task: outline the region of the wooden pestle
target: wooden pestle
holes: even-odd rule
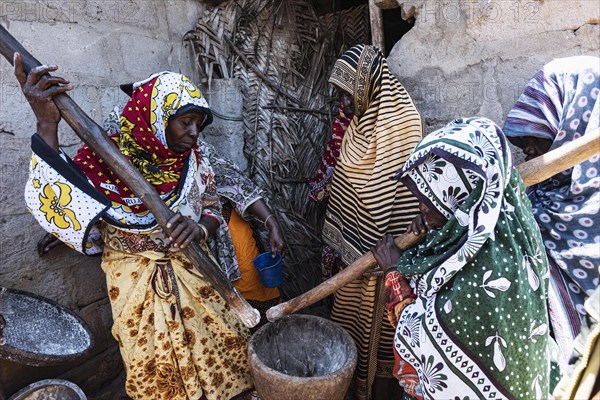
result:
[[[101,157],[112,170],[116,172],[133,192],[137,195],[153,214],[164,232],[171,232],[166,227],[167,222],[175,214],[164,203],[152,185],[147,182],[140,173],[119,151],[101,128],[66,94],[60,94],[53,99],[63,118],[81,139]],[[217,265],[204,254],[198,243],[194,242],[182,250],[191,262],[236,313],[247,327],[255,327],[261,319],[258,311],[249,305]],[[0,52],[12,65],[14,53],[18,51],[21,55],[26,73],[41,64],[0,24]]]
[[[267,312],[267,317],[269,321],[275,321],[286,315],[293,313],[317,302],[328,296],[347,284],[360,277],[365,273],[376,266],[378,264],[370,251],[360,257],[347,267],[329,279],[308,291],[290,300],[272,307]],[[395,244],[402,250],[406,250],[422,242],[426,238],[426,233],[422,233],[418,236],[412,233],[405,233],[395,237]]]
[[[516,167],[527,187],[541,182],[556,174],[583,162],[596,154],[600,153],[600,128],[593,131],[576,140],[520,165]],[[267,312],[268,321],[276,321],[284,316],[300,310],[317,302],[330,295],[347,284],[358,278],[377,265],[376,261],[372,253],[367,252],[339,273],[310,290],[294,298],[270,308]],[[395,244],[402,250],[408,249],[422,242],[427,234],[416,235],[412,233],[405,233],[395,237]]]

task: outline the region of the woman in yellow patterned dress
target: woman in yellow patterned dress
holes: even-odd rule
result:
[[[237,280],[240,275],[227,226],[222,218],[212,170],[207,160],[199,155],[197,141],[199,132],[213,120],[203,94],[183,75],[167,72],[159,73],[135,85],[135,91],[121,113],[121,133],[110,136],[116,146],[156,189],[167,206],[177,213],[168,223],[173,230],[170,237],[166,237],[147,208],[92,150],[84,145],[72,161],[59,148],[57,130],[60,116],[51,98],[71,89],[67,80],[47,75],[56,70],[56,66],[41,66],[25,74],[20,56],[15,54],[15,74],[37,119],[37,133],[32,136],[33,156],[25,196],[28,208],[43,227],[71,247],[87,255],[103,253],[102,267],[105,272],[114,321],[112,332],[119,345],[127,374],[126,393],[134,399],[191,399],[224,400],[243,398],[253,388],[246,352],[248,331],[219,295],[179,250],[198,240],[231,280]]]

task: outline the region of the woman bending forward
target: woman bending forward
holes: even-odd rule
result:
[[[534,220],[521,177],[513,167],[507,141],[499,128],[487,119],[457,119],[444,128],[429,135],[419,143],[396,177],[406,184],[420,201],[421,217],[412,225],[415,231],[421,221],[429,230],[425,243],[401,254],[389,235],[380,240],[373,251],[380,265],[386,272],[386,293],[391,316],[396,324],[394,347],[398,359],[395,371],[410,394],[428,399],[549,399],[551,385],[551,342],[548,331],[548,318],[546,305],[548,266],[540,233]],[[411,291],[403,277],[408,278],[415,295]]]
[[[197,141],[199,132],[212,121],[212,115],[202,94],[185,76],[168,72],[158,73],[135,85],[134,93],[120,114],[121,133],[109,136],[116,148],[132,162],[175,214],[168,224],[173,230],[171,237],[166,237],[147,208],[89,147],[83,146],[72,160],[59,149],[57,131],[60,115],[51,100],[54,95],[70,90],[67,80],[46,75],[57,67],[40,66],[25,75],[19,54],[15,58],[15,74],[37,118],[37,133],[32,138],[33,153],[25,196],[28,207],[42,227],[75,249],[87,255],[102,253],[102,267],[105,273],[114,322],[112,332],[119,345],[127,375],[126,392],[133,399],[188,399],[229,400],[245,394],[252,386],[246,351],[248,332],[223,300],[180,250],[193,241],[200,241],[209,256],[213,254],[224,272],[232,281],[240,277],[226,224],[222,220],[211,165],[199,155]]]

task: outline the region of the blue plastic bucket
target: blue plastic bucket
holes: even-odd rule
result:
[[[264,287],[269,288],[276,288],[283,282],[282,259],[281,254],[277,253],[274,259],[269,251],[261,254],[254,259],[253,264],[259,273],[261,281]]]

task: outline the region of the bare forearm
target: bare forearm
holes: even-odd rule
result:
[[[200,223],[205,226],[208,231],[209,235],[209,236],[213,236],[216,232],[220,225],[219,221],[217,219],[210,216],[202,216],[200,220]]]
[[[275,254],[277,252],[283,253],[285,250],[285,245],[281,229],[274,213],[272,212],[263,199],[259,199],[248,207],[248,211],[260,220],[269,232],[269,241],[271,253]]]
[[[42,65],[34,68],[28,73],[25,72],[21,55],[18,53],[14,53],[14,74],[21,87],[24,96],[27,100],[37,120],[37,133],[54,151],[59,152],[57,130],[58,132],[58,124],[61,119],[60,112],[54,103],[53,98],[72,89],[69,81],[63,78],[49,75],[59,68],[54,65]]]
[[[59,153],[58,128],[58,124],[50,122],[46,123],[37,121],[37,133],[46,143],[50,147],[56,152]]]
[[[269,216],[273,214],[269,207],[263,199],[259,199],[251,204],[247,209],[247,211],[264,223],[264,222]]]

